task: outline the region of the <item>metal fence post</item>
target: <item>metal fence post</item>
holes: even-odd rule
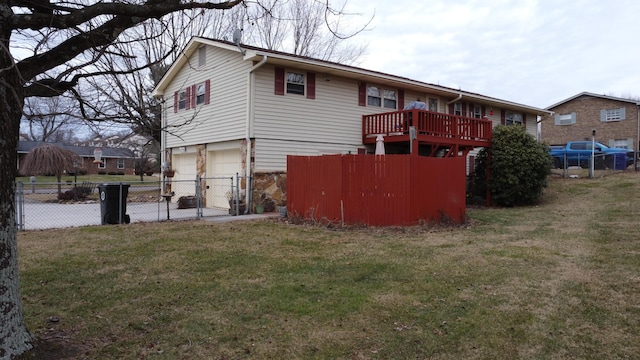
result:
[[[201,179],[200,175],[196,175],[195,194],[196,192],[196,218],[200,220],[203,214],[202,209],[202,188]]]
[[[17,186],[15,199],[16,203],[16,215],[15,213],[16,218],[15,220],[18,231],[24,231],[24,211],[23,207],[24,203],[23,190],[23,183],[20,181],[18,181]]]
[[[235,215],[237,216],[241,215],[239,213],[239,175],[237,172],[235,177],[236,181],[235,192],[236,196],[235,197],[235,209],[236,207]]]

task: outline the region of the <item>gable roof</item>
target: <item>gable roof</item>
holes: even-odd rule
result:
[[[243,61],[258,61],[266,59],[266,63],[282,66],[293,66],[324,74],[328,76],[334,75],[382,85],[394,86],[408,90],[421,91],[426,91],[452,100],[460,98],[468,100],[499,105],[504,108],[525,111],[539,115],[546,115],[551,114],[548,110],[495,98],[480,94],[414,80],[408,78],[318,59],[245,45],[237,46],[231,42],[194,36],[154,89],[152,94],[155,98],[164,96],[166,88],[199,47],[204,45],[216,47],[243,54]]]
[[[578,94],[566,99],[547,107],[546,109],[549,110],[558,106],[576,99],[580,97],[585,96],[594,97],[604,99],[628,103],[640,106],[640,102],[636,100],[616,97],[611,96],[603,95],[587,92],[582,92]]]

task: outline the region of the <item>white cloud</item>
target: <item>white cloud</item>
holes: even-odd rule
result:
[[[505,0],[428,1],[420,2],[413,0],[348,0],[349,7],[370,15],[376,10],[371,29],[356,38],[369,43],[368,54],[360,66],[370,69],[466,90],[538,107],[545,107],[583,91],[640,96],[640,72],[636,70],[640,59],[640,49],[634,40],[640,29],[636,15],[640,13],[640,2],[615,0],[605,2],[597,0],[576,0],[571,2],[546,0],[513,1]]]

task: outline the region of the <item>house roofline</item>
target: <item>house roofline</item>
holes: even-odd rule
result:
[[[640,106],[640,102],[636,100],[616,97],[612,96],[604,95],[597,94],[589,92],[582,92],[578,94],[563,100],[559,102],[545,108],[547,110],[551,109],[573,100],[582,96],[588,96],[600,98],[604,99],[617,101],[631,103],[637,106]]]
[[[322,73],[328,76],[335,75],[383,85],[397,86],[406,89],[417,91],[427,91],[444,97],[451,101],[462,95],[462,99],[474,101],[485,104],[492,104],[507,109],[525,111],[539,115],[552,115],[552,111],[462,90],[428,83],[390,74],[313,58],[260,48],[248,45],[241,45],[241,48],[232,43],[227,41],[198,37],[193,37],[152,92],[153,97],[162,97],[166,88],[177,73],[197,49],[202,45],[208,45],[240,53],[245,50],[243,61],[260,61],[264,55],[268,56],[268,64],[287,66],[294,63],[307,69]]]

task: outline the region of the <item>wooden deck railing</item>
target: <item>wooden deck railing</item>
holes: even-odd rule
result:
[[[363,115],[362,119],[363,133],[363,142],[368,143],[379,134],[389,137],[408,134],[410,125],[416,127],[418,138],[422,135],[441,138],[450,141],[489,143],[492,136],[492,121],[485,119],[480,119],[419,110],[408,110],[368,115]]]

